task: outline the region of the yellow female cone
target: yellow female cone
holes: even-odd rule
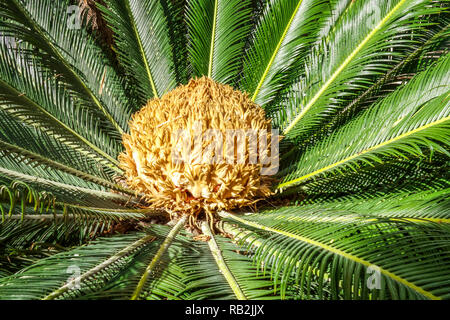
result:
[[[153,208],[166,209],[177,215],[187,214],[191,216],[191,221],[201,217],[213,218],[216,211],[227,210],[252,204],[270,194],[271,178],[260,175],[261,164],[249,161],[256,151],[249,148],[250,143],[247,138],[239,143],[245,143],[244,153],[237,155],[239,146],[232,150],[226,149],[227,143],[222,140],[223,146],[218,147],[218,136],[224,139],[231,133],[237,130],[264,132],[271,138],[271,122],[265,116],[265,111],[249,99],[247,95],[228,86],[217,83],[206,77],[193,79],[186,85],[180,86],[160,98],[151,99],[139,112],[134,114],[130,123],[130,133],[123,136],[125,151],[119,157],[121,167],[125,170],[127,186],[144,195]],[[231,163],[226,157],[227,153],[233,157]],[[243,156],[244,162],[237,161],[238,156]],[[213,136],[211,132],[219,135]]]

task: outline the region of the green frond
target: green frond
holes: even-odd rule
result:
[[[325,20],[322,26],[320,31],[320,35],[322,39],[333,33],[334,31],[339,25],[340,20],[342,20],[351,6],[353,2],[352,0],[330,0],[329,3],[330,9],[330,13]]]
[[[169,39],[171,45],[174,64],[174,70],[178,84],[186,84],[191,77],[191,67],[188,61],[188,36],[187,38],[188,28],[185,21],[186,9],[186,0],[161,0],[161,4],[164,10],[167,21],[170,36]]]
[[[402,191],[407,190],[416,192],[433,189],[433,186],[439,186],[449,179],[449,164],[447,159],[435,156],[432,161],[425,159],[421,160],[415,159],[394,159],[364,167],[356,171],[347,171],[340,174],[332,175],[318,179],[312,180],[305,184],[288,189],[281,194],[284,197],[288,197],[293,194],[297,194],[298,198],[305,197],[305,202],[309,203],[311,202],[328,201],[332,199],[341,199],[345,197],[358,197],[366,199],[376,197],[380,194],[395,194]]]
[[[111,139],[120,140],[120,134],[126,131],[131,109],[127,102],[127,96],[123,86],[124,80],[119,77],[101,49],[82,26],[73,23],[77,17],[72,15],[72,20],[68,21],[68,9],[71,4],[70,0],[64,0],[56,2],[49,0],[35,0],[29,1],[13,0],[1,4],[1,19],[0,27],[4,34],[24,41],[37,49],[30,52],[30,59],[39,58],[40,62],[50,69],[59,80],[63,82],[74,98],[85,107],[90,109],[108,130]],[[54,23],[54,21],[66,21],[66,23]]]
[[[9,155],[18,163],[23,162],[27,167],[32,166],[43,166],[44,169],[52,168],[69,174],[89,182],[92,182],[101,186],[132,195],[135,193],[122,187],[107,180],[97,177],[93,176],[89,174],[70,167],[35,153],[26,150],[17,146],[8,143],[0,139],[0,148],[2,149],[2,153]]]
[[[293,164],[279,175],[284,175],[283,181],[278,185],[278,189],[286,188],[319,176],[342,171],[347,167],[356,171],[363,165],[371,165],[376,162],[383,162],[383,157],[403,158],[414,157],[424,157],[423,149],[429,149],[432,153],[436,151],[448,155],[449,132],[448,127],[450,120],[448,71],[450,67],[450,55],[446,55],[433,67],[418,75],[406,85],[387,97],[335,132],[330,136],[308,150]],[[386,119],[380,122],[376,119]]]
[[[384,217],[406,219],[425,222],[430,221],[441,223],[450,223],[449,201],[447,198],[450,191],[450,181],[441,181],[433,183],[435,184],[427,190],[399,190],[396,192],[385,194],[378,193],[371,198],[366,198],[355,196],[346,198],[344,197],[310,204],[306,203],[301,206],[307,211],[327,212],[331,215],[336,212],[347,214],[343,219],[356,215],[370,218],[377,217],[379,218]]]
[[[35,264],[0,283],[0,296],[14,298],[14,293],[21,282],[20,278],[23,274],[31,283],[36,283],[36,287],[31,284],[28,291],[18,298],[31,297],[35,299],[59,299],[63,298],[82,299],[97,297],[112,299],[129,299],[132,295],[133,291],[140,282],[141,277],[147,269],[149,262],[158,260],[155,264],[156,268],[148,277],[142,287],[142,295],[150,294],[154,297],[163,296],[169,298],[176,298],[177,282],[180,293],[186,286],[181,282],[177,273],[173,273],[176,269],[173,264],[174,257],[180,254],[180,244],[186,244],[185,240],[180,243],[177,239],[171,246],[166,246],[168,233],[166,227],[156,226],[147,233],[137,233],[100,239],[87,246],[62,253],[41,261]],[[76,266],[79,271],[73,278],[67,271],[72,266]],[[43,290],[34,290],[38,285],[39,278],[43,281],[41,285]],[[154,276],[169,273],[166,277],[158,278]],[[165,248],[161,256],[157,255],[161,248]]]
[[[22,251],[30,250],[31,258],[33,254],[38,255],[48,247],[60,247],[65,245],[69,246],[82,243],[106,232],[119,223],[126,221],[136,221],[145,217],[150,217],[163,214],[146,209],[126,209],[119,205],[109,202],[103,203],[105,207],[81,206],[68,203],[48,192],[37,190],[22,182],[16,181],[8,185],[0,185],[0,206],[1,212],[0,233],[0,265],[2,269],[14,270],[29,263],[28,255],[22,258]]]
[[[179,220],[167,235],[167,236],[162,243],[160,247],[142,275],[131,297],[131,300],[135,300],[139,298],[146,283],[150,274],[152,274],[174,239],[180,231],[185,224],[187,216],[182,216]]]
[[[84,219],[100,218],[115,219],[134,219],[141,218],[145,215],[149,216],[161,214],[158,211],[150,209],[140,209],[126,208],[114,202],[108,202],[104,207],[84,206],[64,201],[64,197],[59,198],[50,192],[46,191],[40,191],[21,181],[13,181],[10,185],[0,184],[0,207],[2,215],[2,222],[5,221],[5,217],[18,218],[12,215],[19,213],[21,220],[30,219],[46,219],[50,218],[59,219],[61,218],[68,219],[80,217]],[[45,215],[51,211],[51,215]]]
[[[280,147],[283,150],[290,150],[283,154],[283,158],[287,163],[290,157],[330,134],[338,128],[356,116],[362,111],[372,106],[379,98],[387,95],[410,79],[414,75],[424,70],[442,56],[448,54],[448,49],[444,40],[450,35],[450,22],[442,18],[439,23],[435,23],[429,28],[417,40],[417,44],[413,45],[414,50],[408,53],[403,59],[399,60],[381,77],[377,77],[378,80],[356,97],[345,102],[345,106],[333,116],[327,117],[328,123],[324,123],[317,131],[295,144],[287,141],[283,141]]]
[[[173,244],[166,262],[161,262],[160,270],[154,273],[149,286],[146,291],[149,299],[195,299],[235,299],[236,295],[225,276],[220,273],[222,269],[218,266],[217,261],[211,251],[210,246],[202,242],[192,242],[192,238],[186,238],[186,236],[178,236],[176,240],[181,241]],[[240,287],[246,297],[262,299],[271,297],[276,298],[270,287],[272,283],[268,277],[254,275],[255,270],[250,259],[235,252],[238,248],[219,236],[214,238],[221,253],[222,263],[226,264],[228,272],[232,273],[236,280],[234,284]],[[173,247],[184,243],[184,247],[179,248]],[[189,247],[186,247],[187,241],[189,241]],[[121,282],[124,287],[127,283]],[[109,293],[105,291],[105,295]]]
[[[376,199],[371,199],[363,201],[351,201],[347,200],[331,202],[323,205],[329,207],[334,206],[338,210],[347,210],[352,212],[354,207],[359,214],[362,212],[369,216],[386,217],[396,219],[396,218],[405,219],[417,222],[433,222],[450,224],[450,217],[448,196],[450,191],[449,183],[447,181],[446,188],[443,185],[441,190],[429,190],[416,193],[401,193],[394,195],[380,196]]]
[[[76,183],[72,184],[54,181],[57,179],[40,178],[33,175],[21,173],[25,170],[13,170],[0,167],[0,180],[13,181],[17,180],[25,183],[38,190],[52,193],[68,202],[98,206],[106,205],[110,202],[125,204],[129,202],[133,204],[133,200],[136,201],[133,197],[105,190],[77,186]]]
[[[20,152],[31,153],[44,158],[53,159],[57,159],[58,163],[70,168],[96,177],[108,181],[113,181],[115,171],[108,167],[108,161],[106,164],[93,160],[99,156],[88,157],[83,149],[79,151],[72,146],[58,140],[58,137],[51,136],[35,127],[26,124],[15,118],[7,112],[0,109],[0,139],[9,145],[13,145],[13,149],[18,148],[17,157]],[[6,148],[1,153],[6,156],[9,152],[12,156],[12,151],[10,151]]]
[[[234,296],[225,278],[220,272],[209,246],[203,242],[193,242],[189,247],[185,245],[192,241],[185,233],[178,230],[182,222],[170,232],[167,227],[155,226],[148,230],[148,234],[136,233],[125,236],[117,236],[95,240],[92,244],[43,259],[21,271],[0,281],[0,298],[62,299],[87,299],[91,298],[128,299],[133,296],[133,290],[140,287],[139,298],[166,299],[221,299]],[[259,299],[278,298],[272,287],[272,282],[267,276],[255,275],[255,267],[250,258],[236,253],[237,247],[222,237],[214,236],[216,245],[229,269],[233,274],[246,297]],[[22,285],[25,278],[28,286],[21,289],[18,295],[16,290]],[[77,266],[79,272],[71,278],[74,267],[68,271],[71,266]],[[39,278],[42,282],[38,291]]]
[[[243,53],[245,43],[245,39],[249,36],[249,19],[251,15],[250,0],[235,0],[231,1],[227,0],[191,0],[187,1],[186,20],[188,27],[188,34],[189,44],[188,46],[189,58],[193,68],[193,74],[198,77],[205,75],[219,82],[224,83],[233,84],[236,80],[241,68],[242,63],[240,58]]]
[[[111,0],[93,1],[63,0],[0,0],[0,299],[83,300],[87,299],[132,300],[274,299],[315,300],[450,299],[450,31],[449,0]],[[129,183],[118,160],[132,115],[152,98],[159,97],[201,75],[244,92],[263,109],[272,126],[281,132],[279,170],[273,178],[273,194],[249,207],[236,208],[232,211],[169,212],[143,194],[127,189]],[[245,178],[236,185],[224,186],[232,191],[247,187]],[[202,194],[200,201],[217,201]],[[192,202],[190,193],[184,201]]]
[[[202,224],[202,231],[205,236],[209,237],[208,244],[211,252],[221,273],[226,280],[228,285],[232,290],[236,298],[240,300],[246,300],[247,298],[236,280],[235,276],[233,274],[230,270],[224,258],[216,240],[208,224],[205,220]]]
[[[38,299],[63,297],[73,295],[79,290],[84,290],[88,291],[101,284],[100,275],[107,279],[111,273],[122,268],[138,253],[151,243],[152,237],[139,232],[131,234],[99,239],[87,246],[60,253],[39,261],[24,270],[9,277],[0,279],[0,297],[12,299]],[[74,285],[70,286],[71,280],[78,280]],[[94,275],[98,278],[95,282],[91,283]]]
[[[14,180],[31,181],[36,178],[34,185],[38,190],[44,190],[51,191],[50,188],[56,188],[56,185],[52,186],[52,183],[60,184],[60,186],[67,185],[69,189],[72,187],[84,189],[87,194],[87,190],[92,190],[94,194],[97,191],[105,191],[107,189],[97,184],[81,179],[77,177],[60,171],[38,166],[31,166],[26,164],[26,162],[18,162],[16,157],[10,155],[1,157],[0,162],[0,175],[1,179],[10,181]],[[48,181],[44,185],[40,186],[36,184],[40,181]],[[58,194],[63,194],[64,190],[60,190]]]
[[[155,225],[147,230],[148,234],[154,236],[154,238],[147,248],[134,257],[126,267],[112,275],[107,283],[100,290],[96,290],[79,297],[82,299],[130,299],[135,296],[137,287],[139,287],[139,295],[135,298],[144,299],[167,299],[171,300],[188,299],[188,294],[183,292],[186,286],[182,279],[184,270],[180,268],[177,262],[179,257],[184,254],[191,256],[196,254],[196,249],[190,245],[188,239],[183,231],[176,228]],[[168,237],[172,229],[172,237]]]
[[[351,215],[332,208],[316,206],[311,208],[289,207],[242,217],[225,213],[220,214],[232,223],[253,231],[243,231],[230,226],[226,231],[248,243],[249,250],[255,250],[256,262],[263,267],[270,264],[276,285],[280,285],[282,292],[286,290],[287,280],[294,275],[302,297],[307,298],[314,294],[324,299],[446,299],[450,293],[446,284],[450,280],[447,266],[450,256],[449,225],[426,220],[417,222],[411,219],[399,218],[381,218],[374,214],[365,215],[354,208]],[[367,284],[374,270],[378,276],[376,289]],[[316,283],[320,287],[313,288],[312,283]],[[371,213],[377,213],[373,207]]]
[[[266,2],[263,10],[257,21],[255,29],[252,34],[251,45],[244,58],[244,65],[241,85],[241,89],[251,94],[254,101],[261,105],[268,104],[280,91],[291,83],[304,67],[304,59],[308,51],[319,39],[318,31],[328,10],[327,1],[318,1],[306,0],[290,1],[277,0]]]
[[[176,78],[170,31],[162,3],[158,1],[146,0],[142,1],[132,0],[110,0],[106,2],[106,7],[99,5],[109,26],[113,30],[119,58],[121,63],[126,69],[126,73],[134,79],[135,90],[138,94],[141,105],[145,104],[149,98],[160,96],[174,88],[176,84]]]
[[[405,58],[416,46],[427,25],[427,19],[418,22],[419,17],[426,17],[446,11],[438,2],[430,6],[428,1],[422,0],[408,1],[404,0],[386,1],[377,1],[376,6],[370,1],[353,1],[337,21],[321,45],[311,50],[310,56],[306,60],[306,71],[296,84],[289,88],[286,100],[273,112],[273,117],[287,138],[296,141],[300,141],[308,135],[313,133],[323,121],[345,107],[345,101],[354,98],[373,84],[381,77],[397,62]]]
[[[107,268],[109,268],[123,258],[129,255],[134,251],[140,247],[155,239],[153,236],[148,235],[136,241],[113,255],[108,259],[100,264],[90,269],[81,275],[75,277],[66,284],[59,288],[55,290],[43,298],[43,300],[52,300],[60,296],[69,291],[78,283],[86,280]]]
[[[208,243],[209,253],[205,252],[200,269],[193,261],[183,265],[192,269],[188,278],[189,282],[186,290],[195,289],[191,294],[191,299],[204,299],[217,298],[224,294],[223,298],[244,300],[251,299],[278,299],[279,296],[273,288],[273,281],[266,275],[258,274],[257,269],[252,262],[251,256],[246,255],[241,252],[236,252],[240,249],[223,237],[213,235],[207,223],[203,223],[202,229],[205,235],[209,237]],[[208,265],[207,271],[202,268]]]
[[[5,45],[0,45],[0,108],[16,119],[40,129],[61,142],[91,158],[107,164],[117,170],[117,161],[114,157],[119,150],[108,137],[103,134],[102,129],[98,127],[93,114],[83,111],[84,109],[75,105],[64,92],[55,79],[51,79],[44,69],[34,62],[27,62],[23,54]],[[72,117],[67,117],[67,114],[72,114]]]

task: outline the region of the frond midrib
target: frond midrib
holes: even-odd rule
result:
[[[63,183],[47,179],[29,175],[0,167],[0,174],[11,177],[11,176],[20,181],[31,181],[34,183],[41,183],[45,185],[52,185],[59,188],[63,190],[69,190],[81,192],[86,194],[90,194],[101,198],[113,200],[117,200],[125,203],[130,201],[130,197],[115,193],[111,192],[95,190],[85,188]]]
[[[139,48],[145,67],[148,77],[149,82],[153,92],[154,97],[157,98],[159,97],[153,77],[149,64],[142,42],[141,38],[136,26],[134,17],[132,12],[130,6],[129,0],[125,0],[125,5],[128,12],[128,16],[130,17],[130,22],[132,26]]]
[[[225,279],[232,290],[234,294],[238,300],[247,300],[245,295],[235,277],[229,268],[225,260],[210,228],[207,221],[202,222],[202,230],[205,235],[209,237],[208,244],[211,253],[222,275]]]
[[[352,110],[362,101],[373,92],[385,83],[393,75],[404,66],[410,62],[415,58],[429,45],[434,41],[442,36],[450,27],[450,25],[448,25],[443,28],[431,38],[421,45],[405,58],[398,63],[381,78],[377,82],[372,85],[354,100],[347,106],[339,112],[335,119],[347,113]],[[301,142],[301,144],[295,148],[293,148],[281,155],[281,161],[292,155],[294,153],[300,148],[308,144],[314,136],[312,134],[311,138]],[[328,127],[332,125],[333,122],[331,122],[325,126],[320,130],[326,131]]]
[[[217,17],[218,5],[218,0],[214,0],[214,13],[212,30],[210,46],[210,51],[208,67],[208,77],[210,77],[210,79],[212,75],[214,55],[215,45]]]
[[[80,283],[88,279],[96,274],[101,271],[107,268],[114,263],[124,257],[128,255],[135,250],[144,245],[154,240],[156,238],[151,235],[147,235],[126,247],[98,265],[90,269],[81,275],[73,279],[58,289],[45,296],[42,300],[52,300],[62,295],[66,292],[73,288],[75,284]]]
[[[183,215],[178,221],[175,225],[170,231],[159,248],[155,255],[145,270],[138,283],[130,299],[131,300],[135,300],[139,299],[139,297],[146,283],[148,278],[154,269],[161,260],[163,256],[172,243],[179,232],[184,225],[186,221],[186,215]]]
[[[37,162],[41,165],[47,166],[75,176],[86,181],[92,182],[96,184],[129,194],[129,195],[133,195],[136,193],[134,191],[124,188],[107,180],[101,178],[79,170],[56,161],[52,160],[37,153],[27,150],[15,145],[6,142],[0,139],[0,146],[3,150],[7,150],[20,156],[24,157],[32,162]]]

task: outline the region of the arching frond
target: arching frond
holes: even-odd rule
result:
[[[306,202],[316,202],[337,200],[348,197],[357,197],[367,199],[377,197],[381,194],[395,194],[406,190],[411,191],[431,190],[436,186],[438,188],[449,180],[449,164],[444,157],[436,157],[431,161],[424,159],[421,161],[415,158],[405,160],[401,159],[388,160],[382,163],[376,163],[372,166],[366,166],[356,171],[347,171],[341,174],[331,175],[310,181],[302,185],[288,189],[282,193],[282,197],[288,197],[294,194],[298,195],[297,200],[303,196]]]
[[[36,50],[30,52],[30,59],[37,58],[51,70],[65,85],[75,99],[85,107],[95,113],[97,118],[107,130],[112,139],[120,139],[120,134],[127,131],[127,122],[130,116],[130,107],[127,102],[127,97],[123,85],[123,81],[109,64],[107,57],[83,27],[76,10],[70,10],[71,1],[65,0],[56,2],[49,0],[35,0],[29,1],[14,0],[1,3],[1,20],[0,27],[4,34],[21,40],[32,45]],[[53,23],[58,20],[62,23]]]
[[[74,205],[62,201],[49,192],[40,192],[21,182],[17,181],[8,186],[4,185],[0,186],[0,208],[1,212],[0,233],[0,262],[1,268],[18,271],[21,267],[34,261],[27,259],[27,255],[41,256],[41,252],[52,254],[56,252],[50,248],[61,248],[77,244],[81,244],[85,241],[95,238],[98,234],[110,233],[121,224],[136,221],[143,218],[161,214],[147,210],[125,209],[116,204],[111,203],[102,208]],[[20,258],[22,254],[26,255],[24,259]]]
[[[69,295],[74,293],[65,291],[64,287],[73,291],[82,290],[89,290],[90,285],[84,282],[92,279],[93,275],[98,276],[103,273],[105,277],[110,272],[120,270],[137,253],[149,245],[154,237],[139,233],[134,234],[118,236],[111,238],[105,238],[97,240],[91,245],[85,246],[71,251],[63,252],[42,260],[24,270],[12,276],[0,279],[0,297],[12,299],[38,299],[64,297],[64,294]],[[96,281],[97,285],[102,281]]]
[[[32,152],[26,150],[12,144],[0,140],[0,148],[2,148],[2,153],[10,155],[13,161],[22,162],[28,167],[33,163],[35,167],[37,165],[43,166],[44,169],[50,168],[58,170],[89,182],[92,182],[99,185],[119,191],[134,195],[134,192],[126,189],[105,179],[99,178],[70,167],[53,160]]]
[[[113,201],[124,204],[135,199],[131,196],[126,196],[122,194],[112,192],[103,190],[96,190],[93,188],[80,187],[69,183],[58,182],[53,179],[40,178],[32,175],[22,173],[23,170],[13,170],[0,167],[0,181],[2,180],[11,181],[18,180],[28,184],[32,187],[37,189],[40,191],[44,191],[52,193],[61,198],[69,202],[89,205],[94,204],[106,203]]]
[[[448,72],[450,65],[450,54],[441,59],[435,66],[420,74],[406,85],[332,134],[329,138],[322,141],[303,154],[298,161],[279,175],[286,175],[277,188],[286,188],[324,174],[341,171],[347,167],[357,170],[361,163],[370,164],[376,162],[382,162],[383,157],[407,158],[413,156],[423,156],[423,148],[448,154],[445,148],[448,148],[449,138],[450,110]],[[385,119],[382,123],[379,119]]]
[[[377,77],[377,81],[375,82],[353,99],[350,99],[343,102],[343,108],[339,110],[336,114],[324,117],[324,123],[318,129],[311,132],[308,136],[294,144],[286,140],[282,142],[280,148],[287,151],[283,154],[283,158],[287,163],[292,156],[324,138],[346,123],[351,120],[364,110],[371,107],[378,100],[389,94],[400,86],[411,79],[414,75],[425,70],[437,60],[449,52],[445,39],[450,35],[450,22],[445,19],[439,19],[418,38],[415,44],[411,46],[403,59],[396,61],[382,77]]]
[[[0,110],[0,140],[9,145],[12,145],[12,148],[17,151],[17,155],[22,151],[31,153],[46,158],[48,158],[70,168],[111,182],[116,172],[108,166],[109,162],[104,163],[94,160],[99,157],[94,153],[89,157],[86,150],[82,149],[80,150],[75,146],[65,143],[52,136],[35,127],[26,124],[15,118],[10,114],[4,110]],[[3,153],[5,156],[14,152],[5,147]]]
[[[148,278],[155,270],[163,256],[166,252],[177,235],[180,231],[184,225],[187,217],[183,215],[178,221],[175,225],[170,231],[167,236],[162,243],[155,255],[152,259],[143,273],[131,297],[131,300],[135,300],[139,298],[147,282]]]
[[[12,117],[30,125],[36,127],[54,137],[61,142],[78,151],[82,151],[87,156],[117,169],[117,161],[114,157],[118,150],[95,121],[94,115],[84,111],[82,107],[77,107],[64,92],[62,87],[53,79],[49,78],[49,74],[36,63],[26,61],[24,55],[5,45],[0,45],[0,108],[9,113]],[[67,114],[74,115],[67,118]]]
[[[450,31],[449,0],[9,0],[0,2],[0,299],[92,299],[173,300],[238,299],[242,300],[297,299],[450,299]],[[268,126],[280,130],[279,165],[276,176],[263,177],[256,167],[250,179],[245,172],[233,178],[230,162],[211,171],[203,165],[160,167],[170,160],[159,146],[176,132],[155,130],[168,121],[146,121],[128,136],[131,115],[152,98],[161,98],[162,104],[147,104],[152,117],[167,118],[167,112],[176,114],[191,86],[186,86],[176,100],[164,99],[173,88],[199,76],[210,77],[208,91],[227,83],[262,105]],[[231,110],[193,117],[212,128],[218,118],[226,129],[246,129],[260,118],[232,124],[228,121],[237,115]],[[133,140],[142,136],[138,162],[131,142],[129,165],[117,160],[123,149],[122,138]],[[223,94],[212,100],[207,92],[187,113],[228,104]],[[162,193],[171,192],[181,206],[169,213],[157,199]],[[259,198],[241,199],[240,193],[250,194],[248,188],[261,189]],[[127,188],[144,184],[151,194],[139,194]],[[264,142],[259,137],[257,161],[262,162]],[[168,176],[171,183],[149,181],[155,176]],[[181,128],[190,131],[196,131],[197,124],[187,123]],[[231,201],[230,212],[219,211],[225,201]],[[248,144],[237,139],[239,153]],[[240,97],[229,101],[240,110]],[[193,137],[195,144],[204,138]]]
[[[326,39],[323,44],[312,50],[310,56],[307,60],[305,73],[289,91],[290,97],[277,108],[278,112],[274,117],[279,126],[288,139],[299,141],[309,134],[312,134],[323,121],[343,108],[347,99],[351,99],[371,85],[397,61],[401,61],[414,48],[416,43],[427,24],[427,19],[418,22],[419,17],[427,17],[444,11],[440,4],[430,5],[429,1],[422,0],[412,1],[401,0],[387,1],[353,1],[334,27],[330,30],[331,34]]]
[[[280,284],[282,292],[287,289],[287,280],[294,275],[302,297],[307,298],[311,295],[317,294],[321,299],[444,299],[449,297],[448,287],[444,284],[450,280],[447,266],[450,257],[449,224],[425,219],[409,219],[392,214],[385,217],[378,216],[376,206],[369,211],[360,211],[356,205],[351,211],[343,212],[338,209],[319,205],[311,207],[288,207],[243,217],[224,213],[220,214],[231,222],[251,231],[246,231],[229,225],[224,230],[247,242],[247,247],[255,251],[257,263],[263,268],[268,265],[272,267],[275,284]],[[441,204],[434,202],[434,206]],[[311,285],[318,284],[318,288]]]

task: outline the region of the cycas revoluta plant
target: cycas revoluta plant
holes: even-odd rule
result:
[[[450,298],[450,222],[449,181],[450,110],[449,0],[117,0],[81,1],[83,10],[78,16],[76,0],[0,0],[0,210],[0,299],[446,299]],[[192,131],[197,120],[206,129],[279,129],[279,171],[270,177],[260,174],[263,165],[249,163],[251,152],[245,152],[245,164],[172,164],[169,155],[177,128]]]

